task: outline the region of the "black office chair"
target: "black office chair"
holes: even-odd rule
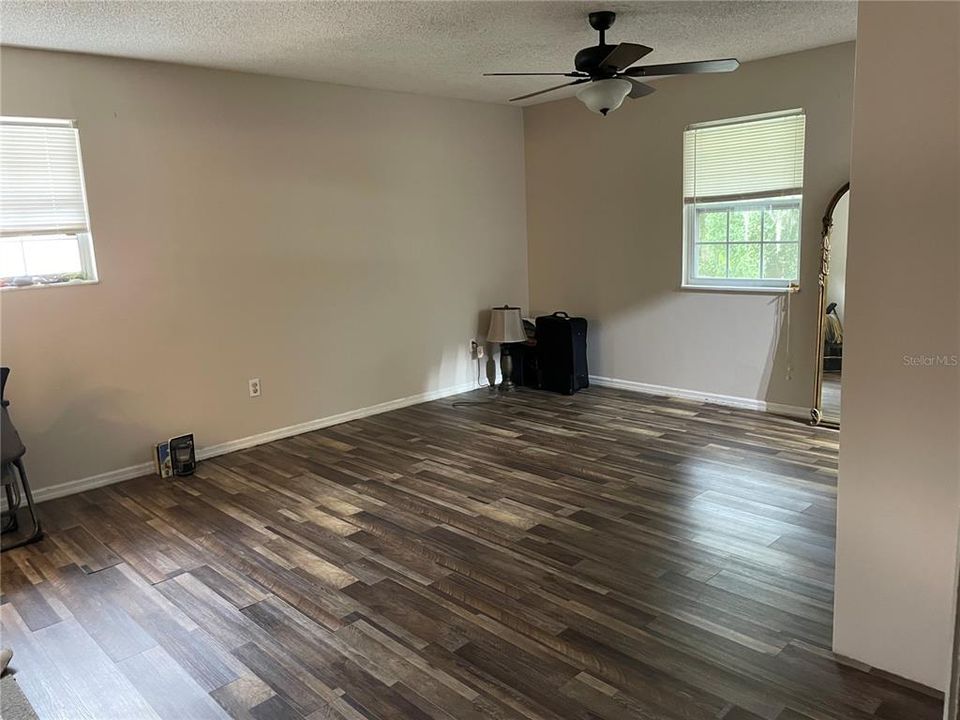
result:
[[[9,544],[3,544],[0,550],[4,551],[25,545],[40,540],[43,534],[34,503],[28,479],[21,459],[26,451],[17,431],[9,417],[8,407],[10,403],[4,397],[5,386],[10,372],[9,368],[3,366],[0,370],[0,476],[7,503],[7,509],[0,513],[0,533],[5,534],[19,530],[18,512],[25,497],[33,528],[29,534]]]

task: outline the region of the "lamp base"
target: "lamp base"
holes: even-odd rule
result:
[[[509,344],[501,343],[500,350],[501,383],[498,386],[499,391],[506,392],[514,390],[516,386],[512,380],[513,366],[512,358]]]
[[[482,405],[495,403],[501,400],[504,394],[515,391],[518,387],[512,380],[513,362],[511,357],[509,344],[501,343],[500,364],[502,380],[499,384],[489,384],[488,389],[491,396],[489,399],[477,401],[456,401],[452,403],[452,407],[462,407],[476,405]]]

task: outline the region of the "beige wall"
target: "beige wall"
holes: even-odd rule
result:
[[[813,386],[820,217],[833,194],[848,178],[854,46],[850,43],[745,64],[730,75],[692,76],[659,81],[654,95],[626,103],[605,119],[590,113],[574,98],[528,108],[524,111],[531,307],[539,311],[565,310],[588,317],[591,323],[589,362],[592,375],[810,408]],[[802,107],[807,117],[801,277],[802,291],[793,297],[791,345],[794,379],[787,380],[786,332],[779,332],[781,295],[710,292],[680,290],[682,247],[682,132],[689,123]]]
[[[846,301],[843,419],[841,441],[834,646],[836,651],[941,689],[947,680],[960,493],[960,370],[955,366],[912,366],[905,358],[960,354],[960,202],[960,4],[860,3],[856,76]]]
[[[477,376],[468,341],[480,333],[480,310],[506,302],[527,306],[522,119],[514,108],[151,63],[4,48],[0,62],[0,111],[7,115],[75,118],[79,124],[100,285],[2,292],[2,362],[11,366],[11,410],[28,447],[27,468],[40,489],[150,460],[150,443],[191,430],[203,447],[411,395],[468,384]],[[261,377],[263,397],[248,398],[247,379]]]

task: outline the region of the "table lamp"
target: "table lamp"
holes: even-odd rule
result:
[[[504,306],[491,309],[490,324],[486,340],[500,344],[500,361],[502,381],[499,386],[500,391],[511,390],[514,386],[512,379],[512,359],[510,353],[509,344],[523,342],[527,339],[522,320],[520,307]]]

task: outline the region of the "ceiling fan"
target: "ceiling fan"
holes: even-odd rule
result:
[[[571,72],[517,72],[485,73],[484,76],[562,76],[575,79],[566,83],[510,99],[511,103],[570,86],[586,84],[576,95],[591,111],[605,116],[620,106],[625,97],[638,98],[654,92],[655,88],[634,78],[641,77],[724,72],[735,71],[740,65],[736,59],[725,59],[640,66],[632,65],[651,52],[652,48],[640,44],[628,43],[609,45],[605,43],[605,33],[615,23],[616,13],[609,11],[591,12],[588,17],[590,26],[599,32],[599,45],[584,48],[577,52],[574,62],[576,70]]]

